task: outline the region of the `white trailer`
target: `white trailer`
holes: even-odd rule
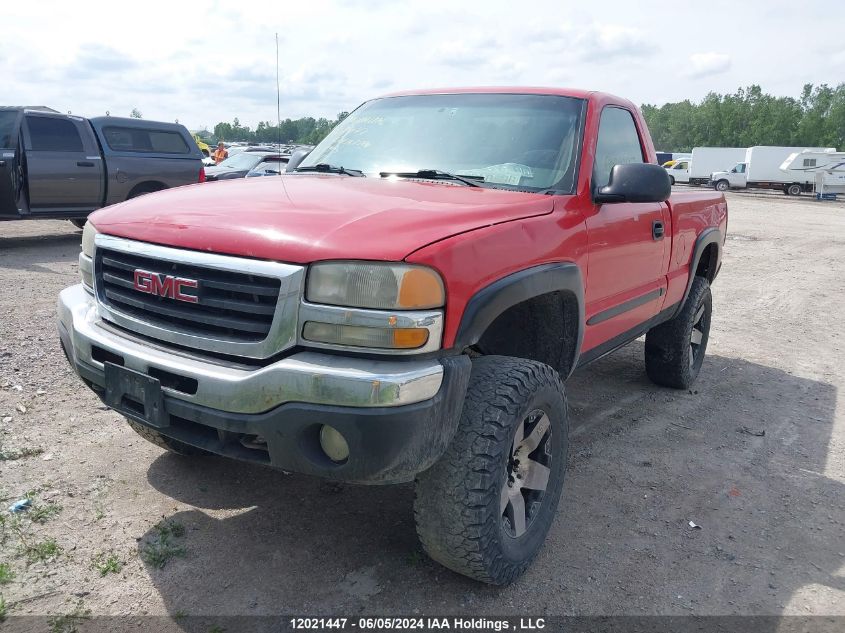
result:
[[[780,190],[789,195],[798,195],[803,192],[811,192],[815,184],[815,175],[807,172],[783,172],[781,167],[788,156],[792,154],[807,151],[818,153],[836,152],[835,148],[787,147],[778,146],[755,146],[748,148],[744,159],[729,170],[712,173],[711,183],[717,190],[724,191],[731,189],[773,189]]]
[[[697,185],[709,184],[711,173],[727,169],[745,158],[747,148],[705,147],[696,147],[692,150],[687,178],[688,184]],[[675,178],[679,182],[683,182]]]
[[[845,152],[806,152],[794,153],[781,165],[781,169],[789,173],[797,171],[813,174],[815,181],[815,191],[818,199],[825,199],[832,195],[835,200],[836,195],[845,194]]]
[[[791,177],[795,176],[802,177],[806,175],[811,176],[818,171],[829,170],[840,171],[845,170],[845,152],[839,152],[829,149],[824,151],[807,150],[791,153],[780,166],[780,170],[787,173]]]
[[[836,195],[840,195],[845,194],[845,168],[838,170],[833,169],[827,170],[820,170],[815,173],[815,189],[818,199],[824,199],[832,194],[832,199],[836,199]]]

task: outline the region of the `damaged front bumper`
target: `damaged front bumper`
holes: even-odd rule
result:
[[[116,411],[171,438],[225,456],[257,462],[284,469],[341,480],[368,483],[388,483],[411,480],[415,474],[429,467],[445,450],[456,429],[469,376],[470,360],[463,356],[424,360],[408,359],[379,360],[313,352],[298,352],[263,365],[251,365],[166,347],[118,328],[101,318],[95,298],[81,284],[63,290],[58,300],[59,330],[62,346],[76,373]],[[137,391],[114,394],[114,381],[107,380],[107,374],[119,372],[127,374],[140,375],[155,387],[163,409],[154,416]],[[320,429],[327,424],[343,435],[349,447],[349,457],[342,463],[333,462],[320,447]]]

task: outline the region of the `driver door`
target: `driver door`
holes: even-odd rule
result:
[[[668,261],[667,235],[671,235],[671,218],[666,204],[654,202],[644,203],[620,202],[597,204],[585,221],[590,245],[585,293],[587,325],[584,336],[583,349],[588,350],[600,344],[626,335],[656,315],[661,305],[666,286],[665,271]],[[607,184],[612,167],[618,164],[647,162],[634,118],[629,110],[609,105],[601,114],[594,161],[593,191]]]
[[[21,160],[20,127],[22,116],[21,110],[0,110],[0,219],[19,218],[20,207],[25,206],[23,195],[23,182]]]

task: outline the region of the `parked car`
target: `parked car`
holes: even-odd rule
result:
[[[210,158],[211,154],[210,146],[206,143],[196,134],[191,134],[194,139],[204,158]]]
[[[46,110],[15,107],[0,107],[0,220],[65,218],[82,227],[88,214],[96,209],[151,192],[205,180],[200,150],[183,125],[128,118],[110,117],[83,118]]]
[[[274,175],[279,175],[285,172],[287,164],[290,159],[290,155],[280,154],[270,154],[263,157],[262,161],[248,172],[246,178]]]
[[[234,179],[245,177],[248,172],[259,164],[267,156],[273,154],[273,151],[265,148],[247,148],[242,151],[232,155],[230,150],[230,156],[218,165],[206,168],[206,180],[210,182],[212,181]]]
[[[816,153],[835,152],[835,148],[790,147],[770,146],[755,146],[747,149],[744,160],[734,165],[730,170],[713,172],[709,183],[719,191],[726,191],[730,189],[777,189],[788,195],[799,195],[803,192],[811,192],[815,185],[815,174],[801,170],[783,170],[782,166],[786,159],[794,153],[808,151]]]
[[[709,190],[672,193],[667,172],[658,165],[643,116],[632,102],[602,93],[559,89],[484,88],[401,93],[366,102],[344,120],[290,172],[281,176],[167,192],[97,212],[86,227],[79,264],[82,283],[63,290],[58,301],[59,335],[68,360],[90,388],[146,439],[179,455],[219,455],[340,481],[382,484],[415,481],[414,516],[423,548],[444,566],[486,583],[509,584],[525,571],[538,552],[555,517],[567,463],[568,421],[563,381],[574,371],[644,334],[645,371],[656,384],[687,390],[700,372],[709,338],[712,308],[710,288],[719,270],[727,223],[725,196]]]

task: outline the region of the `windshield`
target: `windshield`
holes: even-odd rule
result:
[[[252,171],[254,173],[263,173],[267,172],[276,173],[280,173],[286,169],[286,163],[278,160],[270,161],[265,160],[258,164]]]
[[[575,178],[583,102],[579,99],[547,95],[494,94],[451,94],[447,95],[422,95],[384,98],[365,103],[346,118],[314,149],[301,165],[305,167],[324,163],[377,175],[381,172],[413,172],[430,169],[484,178],[483,185],[537,191],[552,188],[572,192]]]
[[[241,152],[223,161],[219,165],[219,167],[241,170],[246,169],[251,169],[264,159],[264,154],[248,152]]]

